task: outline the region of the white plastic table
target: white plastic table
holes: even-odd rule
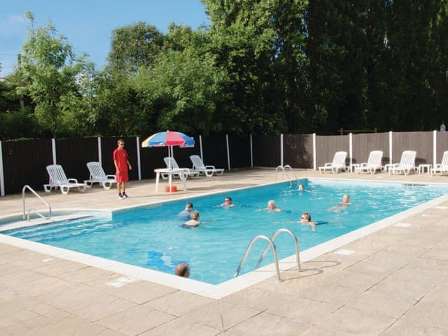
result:
[[[155,191],[158,192],[159,183],[160,177],[161,174],[165,174],[168,175],[168,181],[170,189],[171,191],[172,183],[172,176],[174,175],[178,175],[184,173],[185,173],[185,179],[180,178],[184,184],[184,188],[186,191],[186,182],[185,184],[187,173],[188,175],[188,170],[186,169],[174,169],[164,168],[161,168],[153,170],[156,174],[156,178]]]
[[[432,164],[420,164],[417,169],[418,173],[418,174],[422,174],[426,172],[428,175],[431,172]]]

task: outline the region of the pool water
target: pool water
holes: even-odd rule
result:
[[[191,278],[213,284],[218,284],[232,278],[248,242],[255,236],[261,234],[270,235],[280,228],[288,228],[298,236],[304,250],[447,193],[448,188],[439,186],[333,181],[304,179],[290,183],[281,183],[189,199],[200,213],[201,225],[193,230],[181,227],[182,221],[178,216],[185,206],[185,200],[131,209],[114,213],[112,218],[98,217],[25,228],[2,232],[8,235],[156,270],[173,274],[176,263],[187,262],[191,267]],[[294,245],[289,236],[278,237],[278,250],[280,258],[294,254]],[[258,242],[242,273],[253,269],[266,242]],[[303,211],[310,212],[313,220],[319,222],[314,233],[309,226],[298,224],[298,219]],[[347,208],[331,209],[341,201],[344,194],[351,195],[351,204]],[[282,212],[269,212],[264,209],[270,199],[275,200]],[[219,206],[227,195],[233,198],[235,206],[227,209]],[[305,191],[298,191],[298,183],[305,184]],[[272,262],[272,256],[265,257],[264,264]]]

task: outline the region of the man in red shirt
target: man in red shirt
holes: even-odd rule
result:
[[[128,159],[128,153],[124,147],[125,143],[123,139],[119,139],[117,143],[118,145],[116,149],[114,150],[113,155],[114,164],[116,169],[116,178],[118,191],[120,199],[124,199],[128,197],[125,190],[125,183],[129,180],[128,175],[128,169],[131,171],[132,167]]]

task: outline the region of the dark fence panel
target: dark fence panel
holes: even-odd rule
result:
[[[228,169],[227,162],[227,155],[226,140],[225,135],[212,135],[210,136],[202,136],[203,152],[203,160],[205,165],[213,165],[217,168],[223,168]]]
[[[253,136],[253,152],[254,166],[265,167],[276,167],[281,164],[280,143],[280,135],[273,136],[263,135]]]
[[[200,147],[199,138],[200,137],[196,136],[194,137],[195,141],[195,147],[191,148],[186,148],[174,147],[174,156],[180,168],[190,168],[192,167],[192,163],[190,159],[191,154],[192,155],[199,155],[200,157]]]
[[[35,140],[2,141],[4,171],[5,193],[11,194],[20,192],[23,186],[27,184],[33,188],[39,190],[43,190],[43,184],[48,183],[48,175],[45,167],[53,163],[52,156],[52,149],[51,140],[47,139],[37,139]]]
[[[403,151],[408,150],[413,150],[417,152],[416,161],[416,165],[424,163],[433,163],[433,132],[393,132],[393,159],[394,163],[399,162]]]
[[[285,134],[283,139],[284,163],[285,165],[288,164],[295,168],[313,168],[313,142],[312,135],[290,134]]]
[[[154,169],[159,168],[165,168],[165,164],[163,158],[167,156],[168,152],[167,148],[163,147],[158,148],[140,148],[141,163],[141,167],[142,179],[147,179],[155,177]]]
[[[358,163],[367,162],[370,152],[375,150],[379,150],[383,151],[383,164],[389,163],[389,133],[370,133],[366,134],[352,134],[352,163]]]
[[[436,145],[437,151],[437,163],[439,163],[441,162],[444,151],[448,151],[448,132],[437,132],[437,147]]]
[[[246,168],[251,166],[250,151],[250,140],[249,136],[243,137],[236,136],[232,135],[229,135],[230,159],[231,164],[231,168]]]
[[[102,147],[102,165],[107,175],[108,174],[115,174],[115,168],[113,160],[113,152],[117,146],[117,141],[121,137],[101,137]],[[136,137],[125,137],[125,147],[128,152],[129,160],[131,164],[133,169],[129,173],[129,180],[138,180],[137,157],[137,152]]]
[[[337,135],[335,136],[316,136],[316,144],[317,166],[322,166],[328,162],[332,162],[334,155],[336,151],[347,151],[347,159],[349,155],[349,135]]]
[[[68,178],[76,178],[80,182],[82,182],[90,177],[86,164],[91,161],[98,161],[98,141],[96,137],[91,137],[89,138],[72,138],[56,139],[56,151],[57,163],[63,167]],[[109,172],[110,175],[113,172]]]

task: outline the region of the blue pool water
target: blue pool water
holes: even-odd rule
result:
[[[176,201],[114,213],[112,219],[98,217],[13,230],[3,233],[16,237],[85,253],[151,269],[172,273],[177,262],[188,262],[191,266],[191,277],[214,285],[232,278],[242,255],[250,239],[259,234],[270,235],[282,226],[293,231],[300,239],[303,250],[392,215],[447,193],[448,187],[434,186],[326,181],[320,180],[301,180],[306,186],[306,192],[298,191],[295,183],[282,183],[190,199],[200,212],[201,224],[197,229],[187,229],[180,227],[181,221],[177,215],[184,207],[186,201]],[[297,220],[303,211],[309,211],[315,221],[325,222],[312,232],[308,226],[298,224]],[[288,236],[278,238],[279,256],[284,257],[294,254],[293,244]],[[329,209],[337,204],[345,192],[351,196],[352,204],[347,208],[336,212]],[[252,270],[265,243],[259,242],[249,259],[244,271]],[[270,213],[263,209],[269,199],[275,199],[282,212]],[[223,209],[219,205],[227,194],[233,198],[236,207]],[[265,264],[272,260],[266,258]]]

